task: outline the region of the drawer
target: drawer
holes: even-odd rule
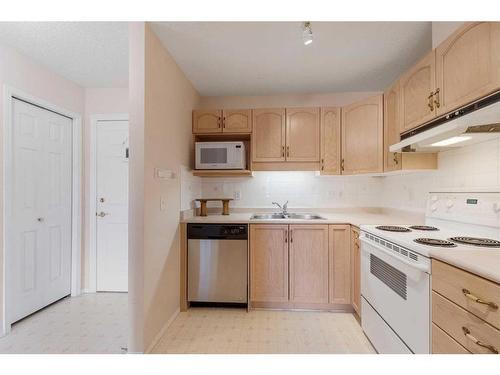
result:
[[[500,331],[459,306],[433,291],[432,296],[432,321],[456,341],[472,353],[497,353],[500,348]]]
[[[432,289],[494,326],[500,329],[500,285],[492,282],[460,269],[439,261],[432,260]],[[474,301],[477,297],[481,301]],[[485,303],[491,303],[491,306]]]
[[[432,354],[469,354],[471,353],[461,345],[440,328],[433,323],[432,326]]]

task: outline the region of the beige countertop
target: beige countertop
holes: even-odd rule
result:
[[[467,250],[441,249],[431,250],[430,255],[431,257],[442,261],[495,282],[500,284],[500,249],[496,248],[489,249],[483,249],[479,250],[475,249]]]
[[[397,210],[368,209],[341,209],[337,210],[317,209],[290,209],[290,212],[305,212],[318,214],[325,219],[311,220],[281,219],[253,220],[250,219],[253,213],[274,212],[257,208],[253,210],[249,209],[244,209],[248,212],[234,212],[229,215],[224,215],[213,213],[206,216],[195,216],[182,218],[181,222],[188,223],[245,223],[304,224],[351,224],[357,226],[364,224],[378,224],[382,225],[397,224],[422,224],[424,219],[422,214],[406,212]]]

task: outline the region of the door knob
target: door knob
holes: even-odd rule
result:
[[[43,222],[44,220],[44,218],[42,217],[40,217],[38,218],[37,219],[38,222]]]
[[[100,213],[96,213],[96,216],[103,217],[104,217],[109,214],[101,211]]]

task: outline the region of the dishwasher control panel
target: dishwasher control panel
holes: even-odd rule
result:
[[[187,231],[187,235],[188,239],[247,239],[248,235],[248,224],[196,224],[192,223],[188,224]]]

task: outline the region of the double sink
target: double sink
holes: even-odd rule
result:
[[[264,213],[260,214],[253,214],[250,219],[253,220],[271,220],[275,219],[276,220],[290,219],[297,220],[317,220],[326,219],[316,214],[302,213],[289,213],[285,214],[281,213]]]

